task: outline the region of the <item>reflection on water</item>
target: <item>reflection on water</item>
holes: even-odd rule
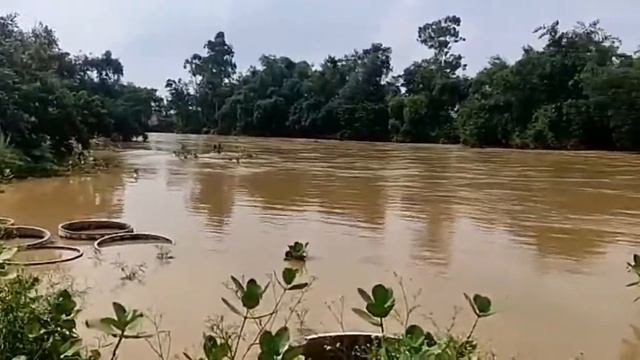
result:
[[[0,198],[0,215],[15,217],[19,222],[43,226],[53,231],[59,222],[85,217],[121,218],[143,231],[159,232],[177,240],[171,264],[158,265],[154,248],[141,246],[145,250],[123,247],[92,255],[89,249],[84,259],[61,268],[91,284],[86,316],[106,312],[112,299],[143,309],[150,307],[165,314],[165,327],[174,330],[174,347],[180,349],[197,344],[207,316],[225,311],[218,298],[227,293],[221,284],[231,273],[258,277],[281,267],[282,250],[290,241],[310,241],[312,258],[306,269],[319,279],[310,295],[308,325],[320,330],[337,330],[323,304],[345,294],[348,307],[359,304],[354,288],[393,279],[392,270],[407,276],[426,294],[420,301],[425,313],[435,312],[437,321],[446,322],[454,305],[463,305],[462,291],[491,294],[500,314],[482,324],[479,332],[482,342],[505,358],[516,355],[519,359],[568,359],[584,351],[588,358],[629,358],[638,352],[629,335],[628,320],[640,312],[631,300],[638,295],[623,287],[629,281],[623,262],[634,252],[640,228],[640,157],[631,154],[540,152],[465,149],[461,147],[295,140],[235,138],[153,134],[149,143],[120,153],[122,167],[104,175],[32,180],[12,184]],[[257,156],[238,164],[212,153],[184,162],[170,153],[184,144],[188,148],[208,153],[216,142],[224,142],[229,149],[244,147]],[[147,264],[144,283],[121,286],[120,276],[110,264],[118,259],[133,264]],[[358,319],[348,319],[346,326],[355,329],[367,329]],[[131,344],[125,351],[132,357],[146,350]],[[468,316],[459,319],[465,327]]]
[[[58,224],[70,218],[82,218],[87,216],[113,218],[119,218],[122,214],[124,184],[126,180],[119,169],[115,169],[111,174],[97,177],[81,176],[26,180],[14,186],[9,186],[0,199],[0,209],[4,212],[14,214],[18,223],[29,225],[36,224],[52,230],[56,228]],[[20,190],[13,190],[15,186]]]

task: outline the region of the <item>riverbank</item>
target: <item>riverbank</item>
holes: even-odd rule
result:
[[[133,146],[131,142],[127,143],[117,142],[102,138],[92,140],[90,149],[84,149],[76,144],[70,153],[56,158],[50,153],[43,153],[43,157],[34,159],[26,157],[23,153],[12,146],[8,141],[4,141],[0,134],[0,185],[5,185],[15,180],[22,180],[30,178],[42,178],[83,174],[94,174],[107,171],[120,166],[117,153],[122,150],[122,146],[129,147]]]
[[[370,140],[341,138],[337,136],[272,136],[239,134],[233,135],[224,134],[191,132],[193,133],[179,133],[171,131],[153,131],[148,134],[200,135],[211,136],[218,136],[222,138],[254,138],[275,139],[273,140],[284,139],[319,141],[356,142],[378,144],[397,144],[420,145],[430,145],[459,146],[471,149],[502,150],[513,151],[530,151],[543,152],[547,151],[554,152],[614,152],[634,154],[640,154],[640,149],[633,150],[627,149],[618,149],[614,147],[589,147],[576,145],[568,148],[557,148],[531,147],[521,142],[503,146],[493,145],[470,145],[459,142],[419,142],[384,140]]]

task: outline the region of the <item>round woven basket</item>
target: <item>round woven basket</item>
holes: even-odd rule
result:
[[[133,232],[133,227],[129,224],[119,221],[100,219],[92,219],[90,220],[80,220],[67,222],[59,225],[58,230],[58,235],[62,238],[74,240],[97,240],[103,237],[116,234],[129,233]]]
[[[299,346],[305,359],[323,359],[350,359],[365,360],[369,358],[368,355],[371,348],[377,342],[381,341],[381,335],[377,333],[359,332],[345,332],[341,333],[331,333],[315,335],[306,337],[303,344]]]
[[[14,219],[6,217],[0,217],[0,226],[10,226],[14,224],[15,223]]]
[[[72,253],[71,255],[57,259],[46,260],[38,261],[6,261],[6,264],[10,265],[25,266],[30,266],[49,265],[63,263],[72,261],[81,258],[83,255],[83,250],[79,248],[70,246],[58,245],[44,245],[19,251],[22,252],[46,250],[63,251]]]
[[[111,246],[120,246],[132,244],[136,245],[139,244],[148,244],[171,245],[175,245],[174,241],[164,236],[150,233],[126,233],[122,234],[118,234],[106,236],[97,240],[94,244],[94,248],[98,251]]]
[[[21,244],[15,246],[21,248],[27,248],[36,247],[45,244],[51,240],[51,236],[50,232],[44,229],[38,227],[30,226],[6,226],[5,229],[9,231],[14,231],[17,235],[14,239],[27,238],[35,238],[35,240]]]

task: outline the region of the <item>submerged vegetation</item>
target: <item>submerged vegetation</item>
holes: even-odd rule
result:
[[[65,289],[54,289],[43,286],[38,278],[34,276],[20,273],[9,279],[0,279],[0,360],[47,359],[84,359],[79,356],[81,339],[76,330],[76,319],[78,312],[77,304],[71,292]],[[86,359],[97,359],[88,357]]]
[[[303,243],[297,241],[292,244],[288,245],[288,249],[285,253],[285,260],[306,261],[308,254],[308,248],[309,242]]]
[[[9,226],[5,226],[1,224],[0,225],[0,241],[14,239],[18,237],[18,235],[16,231],[13,227]]]
[[[117,360],[124,342],[145,340],[151,353],[159,360],[175,358],[171,351],[171,332],[160,328],[159,317],[149,316],[136,309],[129,309],[117,302],[112,303],[113,315],[84,321],[85,326],[104,334],[110,341],[98,341],[94,347],[84,342],[78,334],[79,294],[60,285],[43,284],[36,276],[9,269],[4,265],[18,250],[1,248],[0,257],[0,360],[49,359],[90,360],[106,359]],[[239,322],[230,323],[222,316],[213,318],[208,329],[203,336],[201,355],[182,354],[182,358],[190,360],[233,360],[253,358],[264,360],[283,360],[304,359],[309,351],[306,343],[292,340],[290,327],[296,320],[302,322],[305,316],[298,310],[315,279],[303,280],[301,270],[287,267],[279,274],[274,272],[265,284],[253,278],[246,280],[233,276],[228,287],[234,296],[232,300],[222,297],[222,301]],[[410,317],[416,306],[409,304],[403,282],[400,280],[405,313],[402,317],[404,329],[403,334],[394,334],[385,329],[384,320],[397,310],[393,290],[381,284],[374,286],[370,294],[359,288],[358,292],[365,302],[365,310],[353,309],[357,314],[380,329],[380,335],[370,334],[368,346],[345,347],[328,335],[326,340],[345,351],[348,358],[367,359],[436,359],[449,360],[477,358],[477,346],[472,337],[479,319],[491,315],[491,301],[482,295],[468,297],[470,305],[477,317],[469,334],[465,338],[448,333],[443,336],[426,331],[418,325],[408,325]],[[321,350],[330,354],[332,349]]]

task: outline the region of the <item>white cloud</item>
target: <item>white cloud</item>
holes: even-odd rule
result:
[[[223,29],[236,50],[238,65],[242,68],[255,63],[261,54],[266,53],[290,56],[295,59],[306,59],[317,63],[329,54],[341,55],[354,49],[367,47],[372,42],[381,42],[394,48],[394,66],[397,73],[414,60],[427,56],[428,52],[415,41],[417,26],[446,15],[457,14],[463,18],[463,34],[469,40],[456,49],[467,57],[471,73],[483,67],[490,55],[501,54],[513,60],[520,54],[521,45],[535,41],[531,31],[536,26],[559,18],[565,27],[576,21],[601,18],[606,29],[623,39],[626,49],[636,49],[640,41],[640,34],[637,30],[640,4],[637,0],[540,0],[535,2],[520,0],[467,0],[449,1],[425,0],[130,0],[1,0],[3,12],[20,12],[23,26],[30,26],[41,20],[57,31],[63,47],[71,52],[83,51],[97,53],[110,49],[124,62],[127,80],[161,88],[167,78],[183,75],[182,63],[190,54],[200,51],[205,41]]]

